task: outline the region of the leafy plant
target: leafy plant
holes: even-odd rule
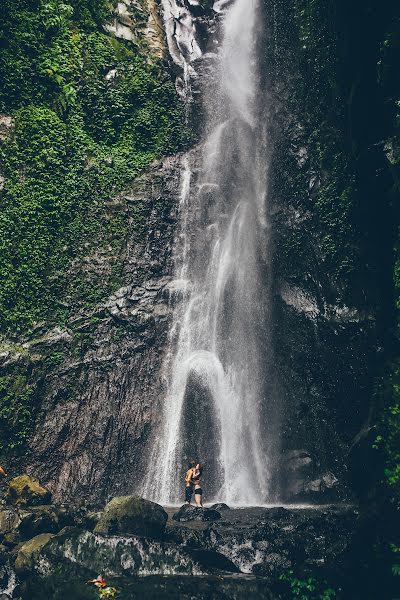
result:
[[[400,547],[394,544],[391,544],[390,548],[392,552],[395,556],[395,561],[392,567],[393,576],[400,577]]]
[[[17,449],[23,446],[30,432],[31,419],[32,415],[32,401],[33,389],[28,383],[25,375],[21,374],[16,374],[13,376],[9,375],[1,376],[0,381],[0,451]]]
[[[325,582],[320,582],[313,578],[309,578],[304,580],[297,578],[292,570],[279,576],[280,581],[284,582],[288,587],[292,599],[293,598],[297,598],[300,600],[331,600],[336,598],[336,593],[332,588],[326,587]]]
[[[104,599],[115,598],[119,592],[116,588],[108,585],[106,579],[99,575],[96,579],[91,580],[87,582],[89,585],[93,585],[97,590],[99,599]]]

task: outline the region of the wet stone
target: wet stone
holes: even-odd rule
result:
[[[202,521],[215,521],[221,519],[221,514],[217,510],[204,508],[200,507],[194,507],[190,505],[183,505],[178,512],[173,515],[172,519],[179,522]]]
[[[217,511],[227,510],[230,510],[230,508],[227,504],[223,503],[217,503],[215,504],[214,504],[209,508]]]
[[[200,548],[205,547],[205,541],[204,536],[202,531],[195,531],[185,527],[175,526],[167,529],[166,538],[168,542],[172,542],[184,546],[192,548]]]
[[[17,511],[13,509],[6,509],[0,511],[0,535],[5,535],[17,528],[21,520],[19,515]]]
[[[141,535],[149,537],[159,537],[163,535],[168,517],[168,515],[160,505],[135,496],[122,496],[113,498],[106,506],[97,523],[94,529],[94,533],[109,534],[130,534]]]
[[[263,576],[267,576],[273,574],[278,571],[281,572],[286,569],[290,569],[292,565],[290,561],[284,556],[277,553],[266,554],[266,556],[263,563],[254,565],[252,570],[253,574]]]
[[[36,506],[49,504],[51,500],[51,493],[45,488],[41,486],[38,480],[28,475],[24,474],[11,480],[8,491],[7,498],[8,502],[15,505],[24,506]]]

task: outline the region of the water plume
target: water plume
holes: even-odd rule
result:
[[[263,298],[265,283],[262,279],[261,267],[266,225],[265,203],[267,183],[265,160],[265,130],[259,118],[258,97],[259,80],[256,57],[258,1],[254,0],[236,0],[232,2],[215,2],[215,9],[222,12],[222,42],[215,59],[215,76],[205,91],[206,118],[199,173],[194,176],[191,155],[183,157],[181,192],[181,227],[175,246],[175,279],[187,282],[187,292],[175,306],[169,349],[164,367],[168,383],[166,396],[163,402],[161,431],[152,453],[152,472],[142,490],[147,497],[165,504],[180,502],[182,496],[182,471],[187,460],[194,455],[205,462],[207,498],[222,500],[231,504],[259,504],[268,500],[270,473],[267,447],[262,430],[262,406],[264,399],[263,344],[260,332],[266,321]]]

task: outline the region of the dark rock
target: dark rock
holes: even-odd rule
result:
[[[24,539],[30,539],[42,533],[55,533],[61,529],[63,525],[55,508],[50,506],[44,506],[42,507],[36,507],[29,511],[21,511],[20,515],[21,519],[18,529]]]
[[[285,499],[291,502],[323,502],[329,499],[329,494],[333,501],[336,495],[336,488],[339,481],[336,476],[329,472],[321,473],[315,461],[307,450],[294,450],[287,452],[283,461],[282,468],[283,477],[286,481],[285,490]],[[328,490],[335,492],[331,494],[327,493]]]
[[[241,600],[247,598],[254,600],[277,600],[278,596],[270,590],[265,579],[235,574],[200,576],[194,581],[192,577],[184,575],[179,575],[164,577],[156,576],[121,578],[113,579],[113,584],[122,591],[124,600],[135,600],[139,599],[154,600],[195,600]],[[65,580],[62,574],[55,574],[45,578],[37,578],[29,582],[29,587],[26,585],[23,600],[85,600],[89,598],[89,592],[83,581],[91,576],[90,573],[84,572],[83,580],[81,571],[74,571],[75,579],[69,581],[69,585],[65,587]],[[56,589],[59,595],[53,595]]]
[[[284,468],[290,471],[302,471],[310,469],[313,463],[313,460],[309,453],[305,450],[295,450],[286,454],[284,461]]]
[[[8,548],[12,548],[21,542],[22,539],[20,534],[19,533],[19,532],[14,530],[9,533],[6,534],[3,538],[3,544]]]
[[[224,515],[224,520],[215,522],[201,532],[201,540],[204,547],[212,549],[225,555],[243,572],[278,576],[287,570],[289,564],[313,574],[315,570],[328,569],[329,565],[340,564],[358,526],[357,515],[353,510],[345,509],[340,510],[328,509],[286,509],[277,507],[265,509],[247,509],[227,511]],[[196,526],[194,522],[180,525],[189,529]]]
[[[4,597],[8,600],[12,597],[15,586],[15,574],[13,566],[13,560],[8,551],[3,545],[0,549],[0,600]],[[1,592],[4,592],[2,597]],[[5,594],[6,591],[8,595]]]
[[[157,504],[135,496],[123,496],[114,498],[107,504],[94,529],[94,533],[109,534],[131,534],[140,535],[148,537],[159,537],[163,535],[168,518],[167,514],[161,506]]]
[[[49,504],[51,500],[51,493],[46,488],[42,487],[37,479],[25,474],[12,479],[9,485],[7,500],[12,504],[22,506],[36,506]]]
[[[239,572],[239,569],[231,560],[221,553],[217,552],[211,552],[208,550],[203,549],[199,549],[195,551],[195,556],[198,561],[208,572],[212,572],[216,569],[223,571],[232,572]]]
[[[377,434],[375,428],[368,427],[364,427],[353,440],[347,459],[347,463],[352,487],[355,491],[360,502],[365,503],[369,503],[371,492],[380,480],[379,474],[383,472],[385,461],[384,453],[376,449],[374,444]]]
[[[274,507],[268,510],[268,517],[271,519],[276,519],[274,520],[281,519],[286,519],[290,518],[291,514],[289,510],[282,507]]]
[[[321,502],[336,501],[340,487],[339,479],[331,472],[324,472],[314,479],[298,482],[297,490],[292,489],[293,493],[293,500],[299,502]]]
[[[221,519],[221,514],[216,510],[199,507],[195,507],[190,505],[183,505],[178,512],[173,515],[172,519],[179,522],[202,521],[213,521]]]
[[[189,528],[183,527],[175,526],[167,528],[166,541],[171,542],[192,548],[204,548],[205,544],[204,533],[201,531],[197,531]]]
[[[183,573],[189,575],[202,575],[222,571],[237,572],[237,568],[225,557],[215,551],[205,550],[193,550],[153,539],[136,536],[106,536],[81,531],[77,529],[70,529],[53,538],[40,552],[40,560],[36,560],[34,567],[35,572],[41,577],[46,578],[49,574],[58,570],[63,572],[68,580],[75,568],[88,571],[94,574],[105,573],[114,576],[172,575]]]
[[[18,527],[21,521],[20,516],[17,510],[13,509],[5,509],[0,511],[0,536],[9,533]]]
[[[30,572],[34,567],[35,561],[37,560],[42,549],[50,540],[53,536],[52,534],[48,534],[41,534],[24,543],[19,550],[15,564],[15,569],[18,574],[24,574]]]
[[[273,574],[277,572],[281,572],[287,569],[290,569],[292,565],[290,561],[284,556],[277,553],[271,553],[266,555],[263,563],[259,563],[254,565],[252,572],[257,575],[266,576]]]
[[[78,520],[77,525],[82,527],[84,529],[91,531],[93,531],[96,526],[98,523],[102,515],[102,514],[101,510],[97,512],[91,512],[84,514],[84,516]]]
[[[213,504],[210,508],[211,509],[219,511],[226,510],[230,510],[230,508],[227,504],[223,503],[215,503],[217,504]]]
[[[163,383],[160,374],[168,340],[169,318],[165,308],[169,301],[162,297],[164,287],[173,277],[172,247],[175,236],[181,189],[181,155],[176,155],[154,164],[125,191],[110,198],[105,219],[122,218],[126,228],[125,242],[117,257],[112,248],[100,247],[82,261],[76,259],[71,266],[69,277],[109,282],[113,289],[111,294],[93,311],[82,306],[74,308],[67,325],[73,339],[68,343],[51,339],[51,347],[29,347],[25,352],[28,360],[35,360],[37,367],[33,373],[32,386],[37,383],[37,377],[48,368],[46,356],[62,352],[63,363],[53,366],[54,376],[40,379],[40,394],[32,434],[29,441],[30,452],[22,461],[46,486],[49,482],[55,500],[94,501],[103,503],[111,497],[131,494],[133,489],[138,489],[148,466],[147,439],[157,433],[158,402],[163,393]],[[118,277],[120,287],[115,286],[114,270],[118,264],[121,268]],[[70,427],[74,421],[83,423],[71,436]],[[45,324],[40,336],[47,336]],[[88,434],[90,438],[90,453],[88,449]],[[131,198],[129,203],[123,196]]]

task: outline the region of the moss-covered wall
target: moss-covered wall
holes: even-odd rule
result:
[[[0,36],[0,352],[1,358],[0,393],[0,459],[26,454],[25,444],[32,433],[35,416],[46,393],[46,383],[68,358],[64,345],[39,350],[29,342],[45,339],[52,327],[71,327],[71,320],[82,314],[95,326],[100,317],[90,315],[114,291],[132,282],[124,270],[128,241],[131,255],[133,242],[143,248],[148,235],[149,203],[136,201],[128,207],[123,192],[157,158],[175,153],[187,144],[189,134],[185,125],[184,110],[164,62],[165,46],[156,3],[149,0],[134,0],[125,3],[127,10],[123,17],[127,39],[116,37],[115,26],[121,6],[107,0],[4,0],[1,5]],[[82,349],[83,343],[73,326],[75,345]]]
[[[0,113],[12,117],[13,123],[4,136],[0,146],[0,173],[5,179],[0,197],[0,327],[3,332],[23,334],[40,322],[62,323],[81,305],[94,305],[118,286],[120,279],[120,263],[118,257],[125,235],[124,215],[106,210],[109,199],[130,182],[157,157],[176,152],[187,139],[180,105],[174,87],[162,64],[146,42],[145,36],[136,36],[133,41],[121,40],[106,32],[103,26],[112,18],[113,6],[107,0],[90,0],[63,2],[56,0],[4,0],[0,30]],[[87,275],[79,265],[99,247],[105,249],[110,265],[108,278]],[[132,22],[142,23],[147,14],[137,2],[132,9]],[[74,277],[68,277],[70,266],[74,264]]]

